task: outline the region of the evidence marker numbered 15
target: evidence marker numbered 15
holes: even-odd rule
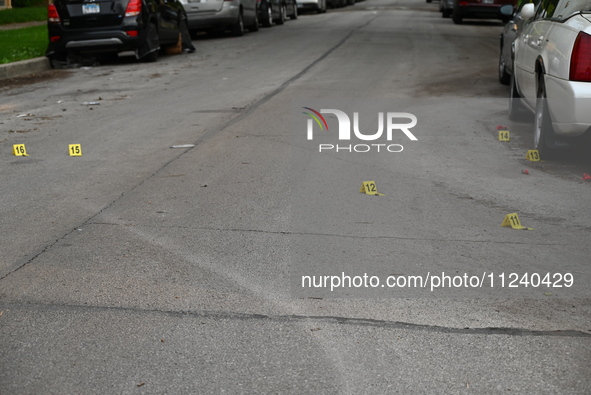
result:
[[[82,156],[82,152],[81,145],[79,144],[70,144],[68,147],[68,152],[70,156]]]

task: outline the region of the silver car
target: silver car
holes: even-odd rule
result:
[[[527,22],[514,42],[514,65],[510,83],[511,87],[510,116],[515,119],[522,107],[534,113],[534,149],[539,150],[541,155],[553,153],[553,149],[569,147],[577,143],[575,137],[591,134],[591,0],[544,0],[536,7],[533,3],[523,5],[520,16]]]
[[[196,31],[223,31],[230,30],[233,35],[238,36],[242,36],[246,28],[251,31],[257,31],[259,28],[259,23],[257,11],[257,0],[180,0],[187,14],[188,24],[189,30],[193,33]]]

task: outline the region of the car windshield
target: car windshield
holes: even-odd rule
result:
[[[567,18],[572,15],[579,12],[583,12],[587,13],[591,12],[591,0],[566,0],[558,3],[555,13],[558,19],[562,19]]]

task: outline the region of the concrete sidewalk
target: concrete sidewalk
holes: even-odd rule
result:
[[[47,70],[51,68],[50,63],[48,58],[44,57],[35,58],[1,65],[0,66],[0,80],[3,79],[12,78],[26,75]]]

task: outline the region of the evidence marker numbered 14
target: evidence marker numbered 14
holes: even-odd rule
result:
[[[499,130],[498,133],[498,137],[499,141],[505,142],[509,142],[510,140],[510,132],[507,130]]]

